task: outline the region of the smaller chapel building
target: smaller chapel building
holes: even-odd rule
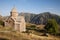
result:
[[[15,7],[11,10],[10,15],[6,20],[5,22],[5,26],[10,27],[11,27],[15,30],[21,32],[26,31],[26,26],[25,19],[23,15],[19,16],[18,17],[18,13]]]

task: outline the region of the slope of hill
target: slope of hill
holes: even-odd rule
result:
[[[32,17],[31,23],[40,24],[46,24],[48,19],[53,19],[53,18],[58,22],[56,23],[60,24],[60,17],[59,16],[55,14],[51,14],[50,12],[46,12],[38,14],[33,18]]]
[[[55,37],[51,37],[39,36],[32,34],[29,35],[25,33],[21,33],[17,32],[18,33],[14,32],[0,32],[0,39],[13,40],[59,40],[59,38]]]
[[[60,23],[60,16],[59,16],[55,14],[53,14],[49,12],[46,12],[38,14],[27,13],[23,13],[25,17],[26,22],[29,22],[35,24],[46,24],[48,19],[50,19],[54,18],[57,22],[59,25]],[[18,15],[22,15],[22,13],[21,13]]]

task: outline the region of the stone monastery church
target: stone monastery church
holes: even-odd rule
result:
[[[23,15],[19,16],[18,17],[18,13],[15,7],[11,10],[10,14],[11,15],[7,18],[5,22],[5,26],[7,26],[11,27],[15,30],[21,32],[26,31],[26,25],[25,20]]]

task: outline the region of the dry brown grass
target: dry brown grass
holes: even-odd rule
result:
[[[4,31],[8,30],[11,32],[0,32],[0,38],[5,38],[11,40],[60,40],[60,38],[55,37],[50,35],[49,37],[44,36],[40,36],[33,34],[29,33],[31,34],[26,33],[22,33],[14,31],[14,32],[9,30],[11,30],[9,27],[3,27],[5,28],[1,27],[0,26],[0,31]],[[39,26],[40,26],[40,25],[39,24]]]
[[[49,36],[49,37],[42,36],[38,36],[33,34],[29,34],[29,35],[26,33],[13,32],[3,33],[5,32],[0,32],[0,38],[6,38],[10,40],[59,40],[60,38],[54,37]]]

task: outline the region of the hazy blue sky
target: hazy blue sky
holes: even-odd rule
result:
[[[0,0],[0,14],[4,16],[9,15],[11,10],[13,7],[15,5],[19,13],[20,12],[24,12],[22,11],[26,12],[37,13],[35,14],[45,12],[50,12],[55,14],[60,15],[60,0]]]

